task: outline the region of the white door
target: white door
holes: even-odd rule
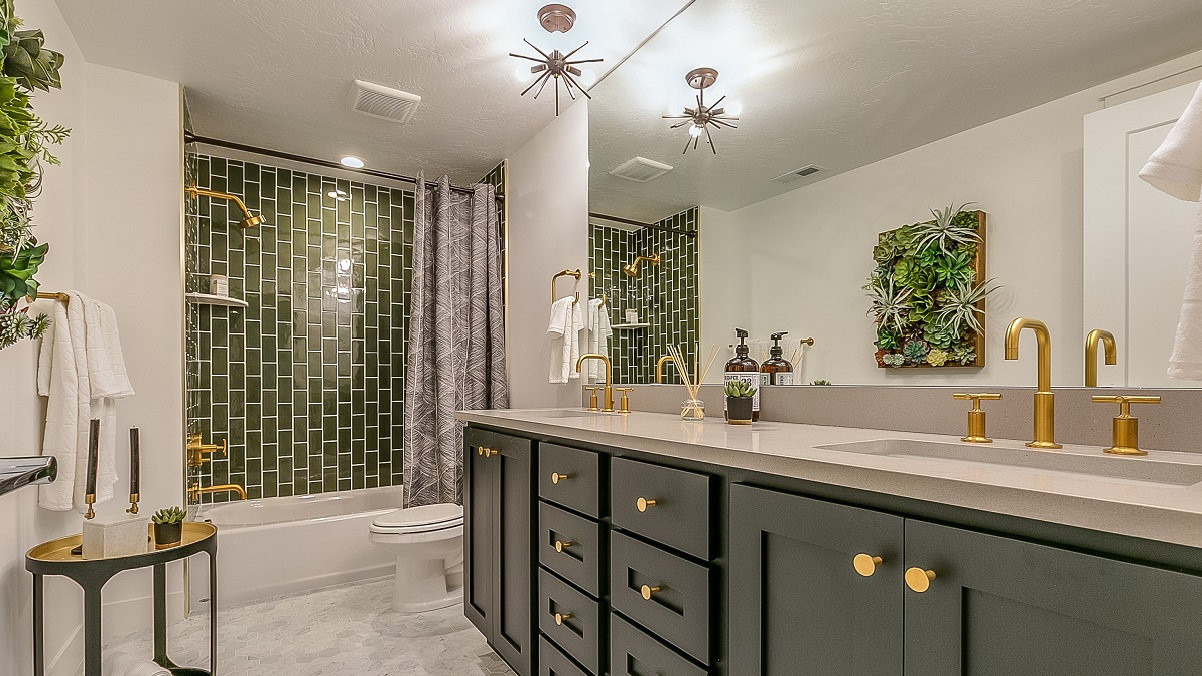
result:
[[[1198,88],[1197,82],[1092,113],[1085,117],[1084,176],[1084,271],[1083,317],[1085,332],[1096,327],[1112,331],[1118,340],[1118,366],[1099,366],[1100,386],[1154,387],[1191,387],[1189,382],[1169,379],[1166,374],[1181,304],[1192,238],[1198,222],[1199,203],[1181,201],[1151,187],[1137,176],[1153,152],[1160,146]]]

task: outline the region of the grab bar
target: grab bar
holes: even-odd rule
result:
[[[49,484],[57,478],[57,462],[54,456],[41,456],[39,457],[26,457],[0,458],[0,495],[7,494],[27,485]]]

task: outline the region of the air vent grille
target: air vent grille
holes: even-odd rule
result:
[[[373,117],[390,120],[403,124],[408,122],[416,111],[421,100],[421,96],[355,79],[348,103],[351,110]]]
[[[635,157],[611,171],[610,174],[618,177],[637,182],[644,183],[659,177],[672,170],[672,166],[642,157]]]
[[[823,168],[812,164],[786,173],[772,179],[778,183],[787,184],[805,178],[812,176],[825,170]]]

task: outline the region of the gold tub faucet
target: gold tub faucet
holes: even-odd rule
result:
[[[1114,366],[1117,362],[1115,338],[1111,332],[1103,329],[1093,329],[1087,334],[1085,349],[1085,387],[1097,388],[1098,364],[1098,353],[1099,341],[1104,346],[1105,354],[1105,364]]]
[[[609,359],[605,355],[594,353],[579,356],[576,366],[576,372],[579,373],[584,362],[591,359],[598,359],[604,364],[605,370],[604,397],[604,405],[603,412],[613,413],[612,367]]]
[[[204,494],[220,492],[232,492],[237,494],[240,500],[247,500],[246,490],[241,486],[236,484],[230,484],[216,485],[208,487],[200,487],[198,482],[191,484],[187,491],[189,502],[194,503],[199,502],[200,496]]]
[[[1020,317],[1012,321],[1008,327],[1005,338],[1005,360],[1017,360],[1019,353],[1019,338],[1023,329],[1031,329],[1037,336],[1037,391],[1034,396],[1034,439],[1025,446],[1042,449],[1057,449],[1063,446],[1054,442],[1054,395],[1051,390],[1051,342],[1050,333],[1046,324],[1038,320]]]

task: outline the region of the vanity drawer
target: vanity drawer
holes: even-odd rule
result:
[[[603,541],[603,526],[597,522],[571,513],[544,502],[539,503],[539,561],[545,567],[557,573],[595,597],[601,596],[600,572],[604,559],[604,549],[608,544]]]
[[[539,676],[591,676],[578,666],[564,653],[544,636],[540,636],[539,669]]]
[[[710,476],[616,457],[612,462],[612,520],[614,525],[640,534],[654,541],[703,559],[709,559],[711,551],[711,481]]]
[[[644,676],[650,674],[661,676],[706,676],[711,672],[694,664],[657,640],[614,613],[611,617],[611,676]]]
[[[620,533],[611,533],[611,548],[612,556],[610,585],[612,606],[640,624],[653,634],[665,640],[703,663],[709,663],[711,656],[711,636],[710,621],[712,586],[710,568],[693,562]]]
[[[539,476],[538,483],[539,497],[595,518],[600,518],[600,504],[602,469],[602,456],[596,453],[552,444],[541,444],[539,452]]]
[[[544,569],[539,569],[539,628],[550,639],[592,673],[600,674],[600,653],[602,622],[602,613],[598,602],[572,587]],[[561,623],[556,622],[556,613],[564,616]]]

